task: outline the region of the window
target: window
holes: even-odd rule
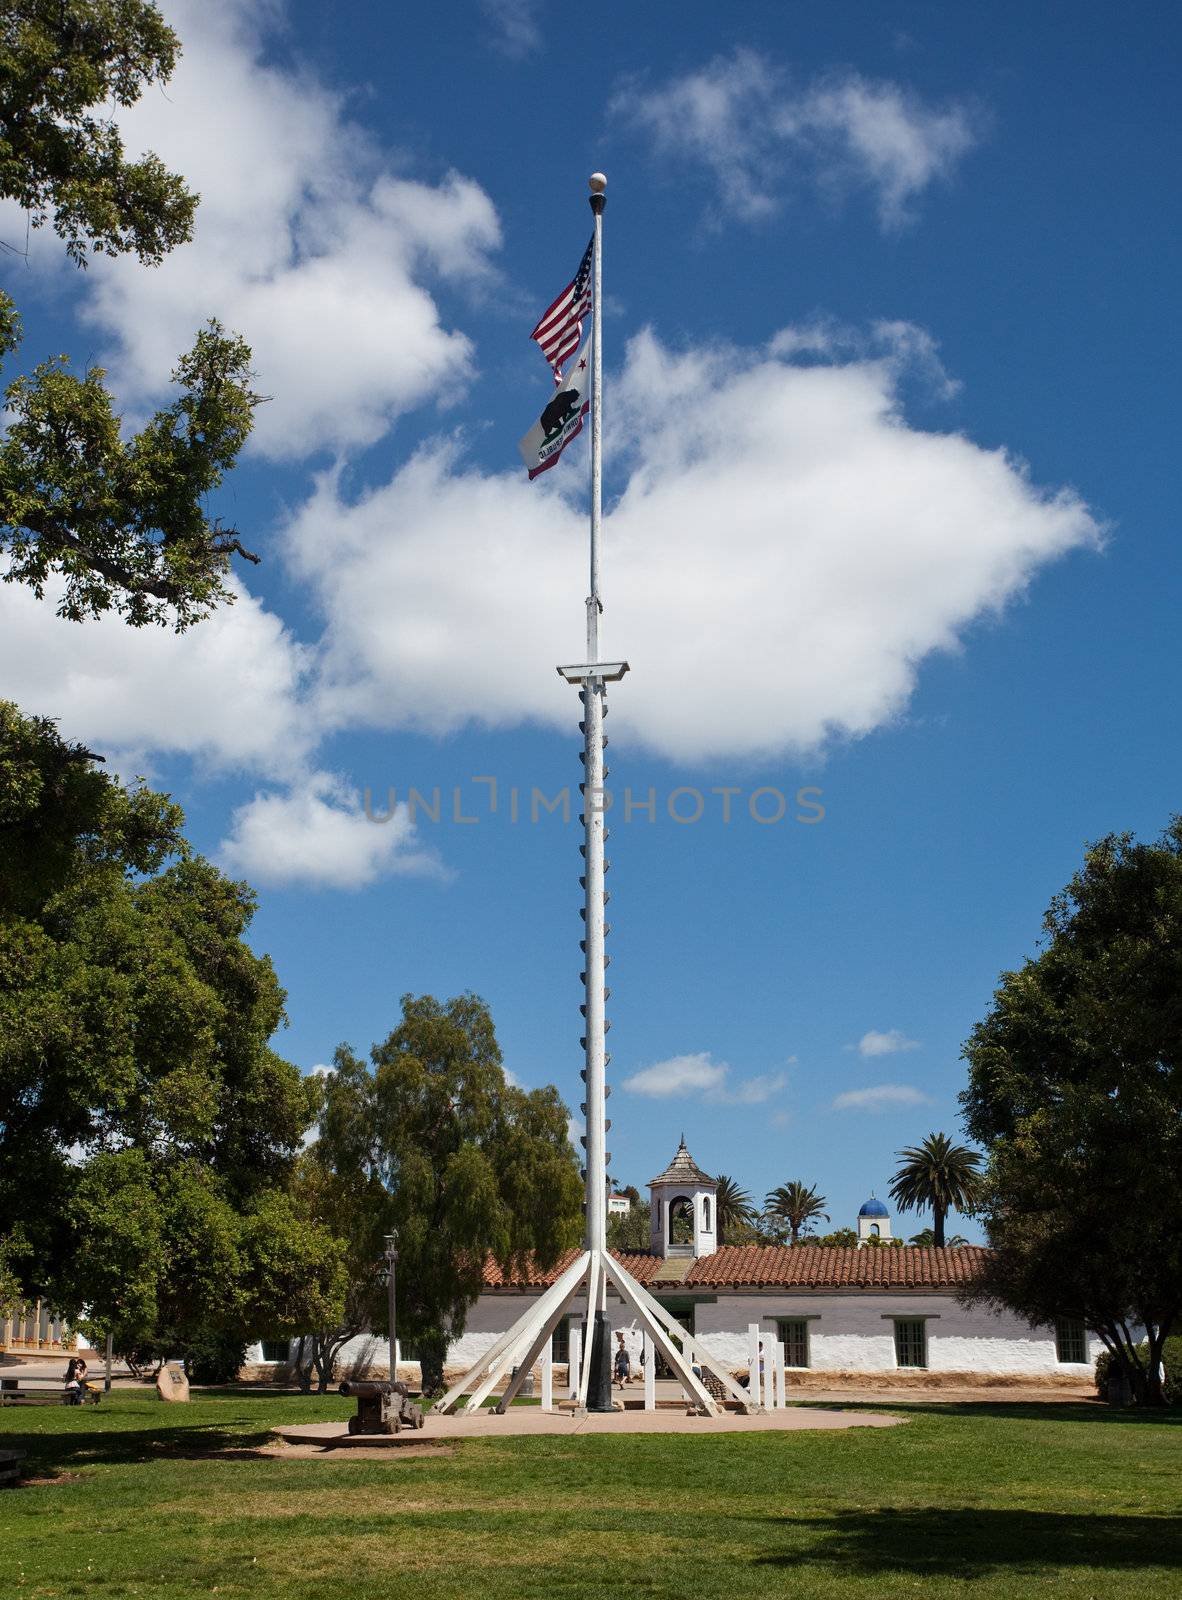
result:
[[[876,1223],[872,1223],[869,1228],[869,1236],[876,1238],[880,1238],[880,1226]]]
[[[1059,1363],[1087,1364],[1087,1347],[1086,1330],[1082,1321],[1072,1318],[1060,1318],[1056,1324],[1056,1355]]]
[[[711,1226],[710,1216],[711,1214],[709,1197],[703,1197],[703,1229],[709,1231]]]
[[[808,1321],[803,1319],[779,1319],[776,1324],[778,1340],[784,1345],[785,1365],[792,1368],[806,1368],[810,1367],[808,1331]]]
[[[897,1366],[901,1368],[926,1368],[926,1333],[925,1322],[921,1319],[897,1319],[895,1323],[895,1341]]]
[[[263,1340],[262,1345],[262,1359],[265,1362],[286,1363],[289,1358],[289,1342],[286,1338],[281,1340]]]

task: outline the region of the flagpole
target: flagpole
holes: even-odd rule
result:
[[[599,591],[599,557],[602,487],[602,263],[603,217],[606,201],[606,177],[601,173],[593,173],[589,181],[591,190],[590,203],[594,216],[592,360],[590,561],[590,592],[587,604],[587,659],[590,664],[599,660],[598,625],[602,607]]]
[[[584,748],[583,756],[584,890],[584,1047],[586,1182],[585,1243],[591,1252],[606,1250],[606,1184],[605,1113],[606,1037],[604,845],[605,838],[604,799],[605,780],[603,722],[605,689],[603,677],[595,670],[599,664],[599,552],[602,481],[602,241],[606,178],[598,172],[590,176],[590,204],[594,214],[591,445],[590,589],[587,601],[587,675],[582,684]]]
[[[474,1413],[501,1380],[507,1384],[496,1409],[501,1415],[511,1405],[532,1366],[564,1316],[575,1314],[576,1301],[585,1301],[587,1320],[581,1367],[571,1374],[572,1399],[592,1411],[612,1411],[610,1331],[606,1311],[609,1282],[681,1383],[692,1408],[704,1415],[716,1414],[718,1405],[685,1355],[689,1336],[607,1250],[606,1048],[607,1019],[605,889],[605,739],[606,684],[620,681],[629,670],[628,661],[607,662],[600,658],[599,621],[602,611],[599,577],[602,470],[602,223],[607,179],[595,172],[589,182],[595,225],[593,257],[591,435],[590,591],[587,601],[587,649],[585,661],[556,669],[566,682],[578,688],[583,709],[580,727],[583,734],[583,875],[583,1046],[586,1248],[553,1285],[439,1400],[432,1415],[450,1413],[466,1398],[465,1409]],[[532,477],[555,462],[565,440],[562,416],[551,434],[545,416],[521,447]],[[726,1364],[704,1350],[696,1350],[696,1361],[710,1369],[741,1411],[761,1410],[732,1380]],[[540,459],[538,447],[557,437],[560,450]],[[572,303],[560,298],[550,312],[568,314]]]

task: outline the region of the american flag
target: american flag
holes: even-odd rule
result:
[[[565,288],[541,317],[530,337],[537,342],[554,373],[556,385],[562,383],[562,363],[577,349],[582,338],[582,319],[590,312],[592,301],[592,267],[594,240],[592,236],[573,281]]]

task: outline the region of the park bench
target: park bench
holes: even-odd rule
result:
[[[346,1380],[339,1385],[339,1393],[357,1400],[357,1414],[348,1421],[349,1434],[396,1434],[404,1427],[420,1429],[424,1426],[424,1415],[421,1407],[410,1400],[408,1387],[403,1382]]]
[[[73,1403],[71,1397],[64,1389],[61,1381],[50,1378],[24,1377],[0,1377],[0,1406],[19,1405],[52,1405]],[[102,1390],[93,1385],[86,1385],[83,1390],[82,1404],[98,1404],[102,1397]]]

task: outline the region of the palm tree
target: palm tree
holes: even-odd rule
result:
[[[818,1219],[831,1220],[822,1207],[827,1203],[825,1197],[818,1194],[816,1187],[807,1187],[798,1179],[769,1192],[765,1200],[765,1212],[786,1222],[789,1228],[792,1244],[798,1242],[801,1229],[808,1223]]]
[[[929,1248],[935,1246],[935,1237],[932,1227],[927,1227],[909,1239],[910,1246]],[[963,1236],[956,1234],[945,1241],[946,1247],[951,1248],[964,1247],[969,1241]]]
[[[725,1235],[731,1228],[741,1226],[752,1221],[755,1213],[750,1196],[735,1180],[725,1175],[719,1175],[716,1180],[715,1205],[719,1244],[725,1242]]]
[[[932,1132],[916,1147],[907,1148],[897,1153],[901,1163],[892,1182],[890,1194],[902,1211],[930,1208],[933,1214],[933,1237],[935,1248],[944,1247],[944,1219],[950,1209],[969,1210],[978,1201],[980,1194],[980,1155],[967,1147],[954,1144],[945,1133]]]

